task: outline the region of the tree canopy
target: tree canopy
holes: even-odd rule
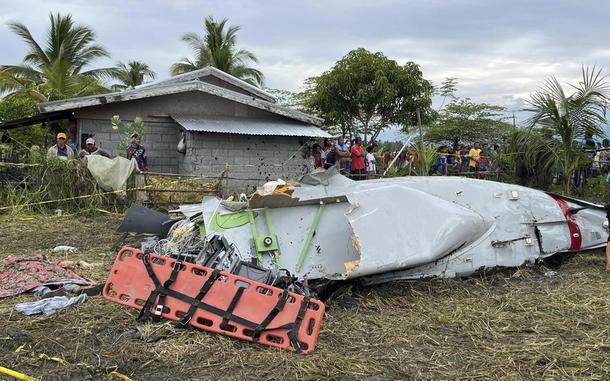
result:
[[[115,68],[114,72],[112,73],[112,77],[120,82],[110,87],[116,91],[131,89],[144,83],[146,79],[155,80],[156,75],[146,63],[134,60],[127,63],[119,62]]]
[[[529,127],[534,128],[538,127],[546,131],[548,139],[540,140],[540,144],[523,144],[526,154],[526,163],[531,167],[542,167],[549,171],[553,168],[559,169],[562,173],[566,194],[571,192],[570,183],[573,175],[576,170],[590,161],[579,145],[585,138],[595,136],[606,137],[601,125],[607,122],[606,117],[607,105],[610,98],[610,87],[601,69],[582,67],[582,80],[576,85],[569,85],[575,91],[569,96],[557,79],[553,77],[546,80],[540,89],[533,93],[527,103],[526,111],[532,112],[532,116],[528,121]],[[537,162],[541,157],[545,160],[541,163]],[[530,142],[532,140],[524,137],[524,141]]]
[[[407,126],[416,124],[416,109],[420,109],[424,121],[429,119],[432,114],[431,106],[432,84],[425,79],[418,65],[412,62],[408,62],[402,66],[379,52],[373,53],[363,48],[359,48],[350,52],[336,63],[330,70],[317,77],[310,78],[306,84],[307,88],[302,95],[305,107],[312,112],[319,113],[325,120],[328,128],[337,128],[343,134],[363,134],[365,143],[369,139],[375,139],[383,129],[393,125]]]
[[[505,107],[483,103],[474,103],[468,98],[462,99],[458,98],[455,98],[439,112],[436,119],[430,124],[426,126],[424,138],[428,141],[443,143],[448,143],[457,144],[461,142],[467,142],[472,143],[477,142],[498,143],[504,140],[512,131],[513,126],[503,121],[504,118],[501,113]]]
[[[240,26],[231,26],[226,29],[227,19],[219,21],[214,20],[212,16],[206,16],[204,23],[204,35],[200,36],[194,33],[187,33],[181,39],[190,47],[194,54],[194,59],[184,58],[179,62],[172,65],[171,70],[172,75],[180,74],[203,68],[207,66],[212,66],[243,80],[257,86],[261,86],[263,82],[263,74],[258,70],[249,66],[250,62],[258,63],[257,57],[251,52],[245,49],[236,49],[237,37],[237,32],[241,29]]]
[[[8,24],[10,29],[19,36],[28,45],[29,49],[21,64],[13,65],[5,65],[0,68],[0,94],[25,94],[39,101],[53,100],[96,93],[103,89],[98,80],[107,77],[113,72],[113,68],[101,68],[85,70],[98,58],[109,57],[109,53],[101,46],[95,43],[95,34],[91,28],[77,24],[73,20],[71,15],[63,15],[59,13],[49,15],[50,21],[45,44],[38,42],[32,35],[27,26],[19,22],[12,22]]]

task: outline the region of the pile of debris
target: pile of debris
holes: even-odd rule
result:
[[[311,351],[315,345],[325,305],[311,297],[329,284],[356,279],[368,285],[402,279],[467,276],[485,268],[518,266],[540,260],[559,252],[572,252],[605,246],[608,236],[606,213],[602,206],[509,184],[456,177],[421,177],[381,179],[354,182],[331,169],[305,175],[299,183],[288,184],[280,180],[265,184],[251,198],[241,195],[224,200],[214,197],[204,198],[201,204],[183,205],[166,215],[137,205],[130,207],[120,231],[151,234],[138,249],[125,248],[117,258],[104,292],[108,299],[140,309],[142,319],[150,315],[155,319],[162,317],[199,328],[297,351]]]
[[[216,215],[213,223],[206,221],[199,205],[185,205],[172,212],[172,217],[134,203],[130,208],[119,230],[125,232],[145,233],[150,236],[142,242],[140,249],[124,247],[118,254],[103,291],[104,298],[140,310],[139,320],[158,321],[162,318],[178,321],[177,326],[184,328],[192,327],[297,352],[307,353],[315,349],[325,309],[323,302],[311,297],[307,285],[280,265],[277,239],[271,227],[268,235],[258,235],[254,221],[255,215],[245,195],[220,201],[227,209],[241,212],[226,219]],[[224,236],[215,233],[216,229],[251,224],[251,231],[259,249],[256,256],[245,257],[234,244],[230,244]],[[267,185],[256,195],[283,194],[289,187],[281,181],[274,186]],[[263,253],[271,255],[274,267],[263,259]]]

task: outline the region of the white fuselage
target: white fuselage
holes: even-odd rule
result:
[[[434,276],[445,277],[465,276],[485,268],[518,266],[559,252],[576,251],[604,246],[608,238],[605,210],[599,206],[578,201],[558,200],[544,192],[511,184],[449,176],[393,178],[355,182],[331,171],[307,175],[292,193],[293,206],[278,207],[277,198],[262,199],[256,212],[255,224],[259,232],[266,232],[270,222],[277,237],[279,264],[301,278],[316,279],[345,279],[362,278],[370,284],[399,279],[415,279]],[[251,227],[247,225],[216,231],[237,247],[242,259],[258,256],[252,242]],[[206,200],[203,205],[207,226],[213,213],[231,214],[214,200]],[[324,208],[311,241],[306,240],[321,202]],[[264,266],[277,266],[269,255],[265,260]],[[584,209],[572,214],[568,210],[585,205]],[[302,268],[297,267],[299,255],[304,258]],[[264,207],[268,207],[269,220],[265,219]]]

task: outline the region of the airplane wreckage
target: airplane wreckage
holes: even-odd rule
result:
[[[606,246],[608,238],[608,224],[604,206],[510,184],[452,176],[394,178],[354,181],[332,169],[306,174],[298,184],[289,185],[281,181],[267,183],[249,198],[223,200],[213,197],[205,198],[201,204],[184,205],[173,211],[183,218],[178,219],[135,205],[131,207],[120,230],[156,234],[153,238],[142,243],[142,250],[124,248],[118,256],[103,293],[108,299],[140,309],[142,316],[165,317],[206,330],[291,350],[307,352],[314,348],[324,311],[324,303],[312,298],[328,284],[351,280],[374,284],[404,279],[467,276],[484,269],[520,266],[563,252],[574,252]],[[169,312],[167,300],[172,300],[179,311]],[[216,285],[222,277],[226,286]],[[197,277],[196,270],[206,275]]]

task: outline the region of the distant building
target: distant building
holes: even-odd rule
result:
[[[195,175],[214,176],[222,172],[228,163],[230,169],[227,190],[248,191],[268,180],[279,178],[293,178],[312,169],[299,150],[307,138],[322,138],[330,135],[318,128],[324,120],[320,118],[278,105],[273,97],[262,90],[212,67],[202,69],[176,76],[166,80],[140,86],[134,90],[42,103],[37,106],[42,115],[68,115],[73,125],[73,132],[81,146],[88,137],[95,138],[97,145],[116,155],[118,144],[123,137],[122,131],[112,130],[110,121],[113,115],[119,115],[122,121],[132,121],[136,117],[143,117],[145,133],[142,142],[147,149],[149,170],[155,172]],[[179,153],[176,148],[183,133],[185,137],[186,153]]]

